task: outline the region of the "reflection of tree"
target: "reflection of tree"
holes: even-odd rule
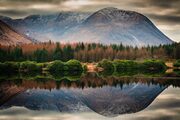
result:
[[[173,71],[175,74],[180,76],[180,69],[174,69]]]
[[[76,81],[80,79],[82,72],[80,71],[66,71],[62,72],[58,74],[54,73],[55,74],[50,74],[51,77],[56,80],[60,81],[64,79],[66,79],[70,81]]]
[[[80,78],[76,78],[78,76],[67,76],[62,78],[57,81],[51,78],[52,77],[47,77],[39,79],[33,79],[29,80],[26,78],[17,79],[17,78],[13,80],[12,79],[4,81],[5,80],[1,81],[1,83],[2,87],[4,83],[8,83],[10,85],[15,85],[29,89],[36,88],[44,89],[48,89],[50,90],[56,88],[56,89],[65,88],[86,88],[91,87],[96,88],[94,87],[111,86],[121,86],[121,88],[125,85],[129,85],[135,83],[143,84],[148,85],[148,86],[152,84],[155,85],[164,86],[168,86],[172,85],[174,87],[180,87],[180,83],[178,77],[177,79],[173,78],[172,79],[167,77],[162,78],[160,77],[149,78],[139,77],[115,77],[111,76],[107,77],[101,77],[97,75],[99,74],[93,73],[88,73],[84,75],[83,74]],[[72,77],[76,77],[74,78]]]

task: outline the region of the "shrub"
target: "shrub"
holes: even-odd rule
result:
[[[50,73],[58,73],[63,71],[64,69],[64,63],[62,61],[58,60],[54,61],[47,66]]]
[[[65,64],[64,63],[63,69],[64,71],[68,71],[69,70],[69,66]]]
[[[80,62],[81,61],[75,60],[70,60],[66,62],[66,66],[67,65],[69,69],[67,70],[72,71],[83,71],[83,68]]]
[[[43,69],[47,67],[49,65],[46,63],[36,63],[36,64],[41,70],[42,72],[43,70]]]
[[[177,60],[174,64],[173,66],[176,67],[180,67],[180,60]]]
[[[42,69],[42,64],[37,64],[36,62],[30,61],[24,61],[26,62],[21,62],[20,65],[20,71],[27,72],[35,72],[43,70]]]
[[[0,72],[4,72],[2,71],[6,70],[5,64],[4,63],[0,63]]]
[[[61,71],[57,73],[54,73],[56,72],[51,73],[52,78],[59,81],[65,79],[65,78],[69,80],[73,80],[71,79],[75,80],[79,80],[80,77],[82,73],[81,71]]]
[[[54,61],[48,65],[48,69],[50,73],[54,73],[57,74],[61,73],[61,74],[65,72],[65,71],[69,71],[67,72],[72,71],[81,71],[82,73],[83,69],[82,66],[80,62],[76,60],[69,60],[69,61],[65,63],[59,60],[55,60],[57,61]]]
[[[139,68],[139,64],[137,62],[129,60],[114,60],[113,62],[114,66],[115,64],[116,72],[122,72],[136,70]]]
[[[83,71],[84,73],[87,72],[88,68],[86,67],[88,66],[84,64],[82,67],[83,67]]]
[[[105,73],[113,73],[115,68],[112,62],[106,59],[103,60],[98,63],[98,67],[102,67],[104,70],[105,71],[107,72]]]
[[[165,63],[163,61],[159,60],[147,60],[143,62],[141,67],[141,71],[142,70],[146,72],[151,71],[157,72],[161,72],[165,71],[166,67]]]
[[[173,73],[175,73],[176,77],[180,77],[180,69],[175,69],[174,68]]]
[[[17,62],[7,62],[3,63],[0,63],[0,71],[1,73],[5,73],[10,72],[10,73],[14,72],[18,72],[19,68],[19,63]]]

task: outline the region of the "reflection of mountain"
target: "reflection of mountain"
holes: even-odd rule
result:
[[[21,92],[15,96],[12,95],[17,93],[11,93],[11,87],[13,87],[14,86],[5,87],[8,89],[3,89],[2,85],[0,89],[1,91],[1,98],[7,98],[7,101],[2,103],[5,103],[0,106],[1,109],[5,109],[10,107],[13,106],[18,106],[25,107],[32,110],[53,110],[63,112],[67,112],[82,111],[87,110],[87,107],[96,112],[99,114],[106,116],[116,116],[120,114],[131,113],[137,112],[141,110],[146,108],[165,88],[158,85],[150,85],[150,86],[139,84],[132,84],[128,85],[125,85],[122,89],[120,86],[114,87],[109,86],[105,86],[101,88],[97,88],[71,89],[62,88],[59,90],[51,90],[29,89],[25,91],[24,90],[20,90]],[[7,94],[2,94],[5,92]]]
[[[164,88],[162,88],[158,86],[153,85],[148,87],[149,86],[138,84],[131,84],[133,85],[129,85],[125,86],[121,91],[120,87],[106,87],[94,89],[88,88],[90,89],[85,89],[82,93],[81,97],[80,97],[82,100],[89,108],[98,113],[105,116],[116,116],[120,114],[131,113],[137,112],[142,110],[146,108],[157,96]]]
[[[7,85],[9,84],[4,84],[4,85],[0,87],[0,97],[1,101],[0,99],[0,105],[4,103],[14,96],[15,96],[25,90],[23,87],[11,86]]]

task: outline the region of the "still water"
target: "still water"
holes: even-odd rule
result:
[[[45,79],[43,78],[35,78],[16,77],[12,79],[12,77],[3,78],[0,83],[0,119],[17,120],[32,120],[30,119],[39,120],[84,120],[105,120],[103,119],[112,120],[145,120],[180,120],[180,82],[178,77],[136,77],[128,77],[100,76],[95,73],[88,73],[83,75],[79,78],[73,79],[69,79],[73,77],[67,77],[60,80],[53,80],[49,77]]]

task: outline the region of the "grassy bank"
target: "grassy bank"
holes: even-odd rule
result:
[[[88,71],[87,63],[81,63],[80,61],[76,60],[70,60],[66,62],[63,62],[59,60],[57,60],[50,62],[38,63],[34,61],[14,62],[6,62],[0,63],[0,72],[1,74],[16,73],[20,72],[25,73],[37,73],[48,72],[51,74],[60,75],[64,74],[68,75],[73,73],[75,72],[80,73]],[[167,67],[163,61],[159,60],[146,60],[142,61],[124,60],[118,60],[110,61],[105,59],[97,63],[97,65],[95,69],[98,68],[98,67],[103,69],[102,73],[106,75],[110,75],[114,74],[121,75],[132,75],[141,73],[144,74],[156,74],[164,73],[167,68]],[[179,60],[174,63],[174,66],[178,67],[180,63]]]

